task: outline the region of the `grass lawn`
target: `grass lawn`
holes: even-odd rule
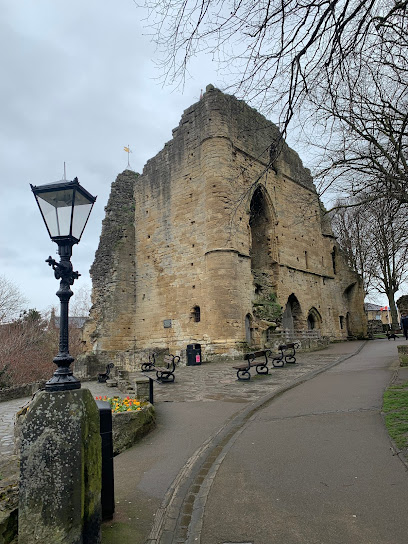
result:
[[[408,459],[408,382],[390,386],[384,393],[382,409],[385,415],[385,420],[388,432],[391,437],[395,442],[397,446],[404,454]]]

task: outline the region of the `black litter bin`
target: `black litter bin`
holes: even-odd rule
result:
[[[189,344],[191,345],[187,345],[187,351],[186,349],[187,357],[187,366],[201,365],[201,345],[199,344]]]
[[[102,443],[102,483],[101,496],[102,518],[103,521],[109,520],[113,518],[115,506],[114,499],[114,479],[113,456],[112,416],[110,403],[106,401],[96,401],[99,410],[100,420],[100,432]]]

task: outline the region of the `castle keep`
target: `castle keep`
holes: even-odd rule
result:
[[[304,168],[298,155],[280,140],[277,127],[243,102],[208,85],[203,98],[184,112],[179,125],[173,132],[173,137],[155,157],[147,162],[141,176],[127,169],[113,182],[100,242],[91,271],[93,283],[93,307],[84,331],[89,353],[97,355],[100,362],[110,359],[131,369],[147,351],[167,349],[172,353],[185,354],[186,344],[201,343],[204,360],[214,354],[235,354],[247,347],[259,347],[272,344],[277,329],[296,337],[307,337],[307,331],[332,339],[345,339],[349,336],[360,336],[366,333],[362,285],[358,275],[347,266],[338,249],[327,218],[324,214],[309,171]]]

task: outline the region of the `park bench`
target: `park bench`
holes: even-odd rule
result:
[[[271,357],[272,359],[272,363],[274,367],[283,367],[285,363],[292,364],[296,364],[296,349],[300,346],[295,341],[294,343],[290,343],[279,345],[278,348],[279,354]]]
[[[156,375],[157,381],[164,382],[174,382],[175,378],[174,372],[176,367],[176,364],[180,361],[180,357],[171,354],[164,357],[164,364],[167,366],[154,366],[153,370],[156,370]]]
[[[141,364],[141,371],[146,372],[153,371],[156,364],[155,355],[155,353],[153,353],[149,355],[148,361]]]
[[[285,358],[285,362],[289,364],[296,364],[296,350],[300,347],[298,343],[296,342],[292,342],[294,343],[287,343],[286,345]],[[290,350],[290,352],[287,351]]]
[[[262,350],[254,352],[245,354],[244,359],[246,362],[242,364],[233,366],[233,368],[237,370],[237,376],[238,380],[250,380],[251,376],[250,371],[251,367],[255,367],[257,374],[268,374],[269,370],[267,366],[268,358],[270,354],[270,350]]]
[[[114,363],[108,363],[106,367],[106,371],[103,373],[99,373],[98,376],[98,382],[101,383],[106,383],[106,382],[109,378],[111,370],[114,366]]]

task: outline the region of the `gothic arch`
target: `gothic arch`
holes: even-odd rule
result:
[[[270,270],[273,263],[277,261],[277,253],[275,233],[275,226],[276,216],[271,199],[266,189],[263,185],[258,185],[252,195],[249,212],[249,223],[251,235],[250,253],[251,257],[251,268],[253,271],[258,270]]]
[[[321,328],[322,320],[321,314],[319,312],[315,307],[313,307],[309,310],[307,320],[307,326],[308,330],[320,329]]]
[[[344,293],[343,293],[347,301],[350,302],[355,292],[356,282],[355,282],[351,284],[344,290]]]
[[[289,330],[300,330],[302,327],[302,310],[299,302],[296,296],[292,293],[288,298],[284,312],[282,316],[282,328]]]

